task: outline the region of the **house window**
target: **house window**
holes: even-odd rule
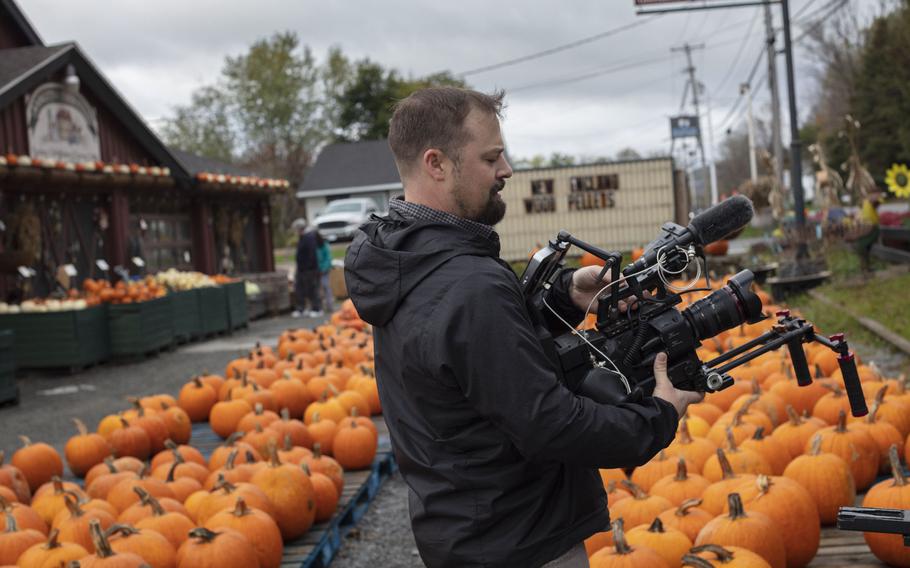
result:
[[[192,230],[189,215],[183,214],[139,214],[131,216],[131,229],[127,247],[128,257],[139,257],[145,260],[145,273],[152,273],[169,268],[192,269]]]
[[[556,202],[553,193],[553,179],[540,179],[531,181],[532,196],[524,199],[526,214],[548,213],[556,212]]]

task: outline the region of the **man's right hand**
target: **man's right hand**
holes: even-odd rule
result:
[[[690,391],[677,389],[670,380],[667,373],[667,354],[662,352],[655,357],[654,367],[655,387],[652,396],[667,401],[675,407],[680,417],[684,415],[689,405],[695,403],[701,402],[706,394]]]

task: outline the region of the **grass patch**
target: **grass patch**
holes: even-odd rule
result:
[[[812,322],[821,335],[830,335],[841,332],[845,333],[848,341],[855,341],[874,348],[885,349],[893,348],[890,344],[861,326],[856,320],[844,313],[833,309],[829,306],[813,298],[807,294],[790,297],[787,303],[797,309],[808,321]]]

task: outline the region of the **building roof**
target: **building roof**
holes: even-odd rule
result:
[[[401,180],[387,139],[347,143],[335,143],[324,148],[320,153],[315,164],[307,174],[302,185],[297,193],[298,197],[305,197],[309,194],[317,194],[322,191],[380,186],[401,185]]]
[[[44,44],[42,40],[28,19],[25,15],[13,0],[0,0],[0,17],[12,22],[14,25],[31,44],[35,46],[43,46]]]
[[[71,43],[66,43],[54,46],[35,46],[15,48],[2,50],[2,56],[0,56],[0,95],[20,82],[27,79],[31,75],[50,65],[67,51],[75,46]]]

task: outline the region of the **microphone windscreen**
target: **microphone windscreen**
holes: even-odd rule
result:
[[[729,234],[747,225],[752,219],[754,212],[751,200],[741,195],[735,195],[710,208],[693,218],[688,228],[695,233],[697,241],[701,244],[705,245],[722,239]]]

